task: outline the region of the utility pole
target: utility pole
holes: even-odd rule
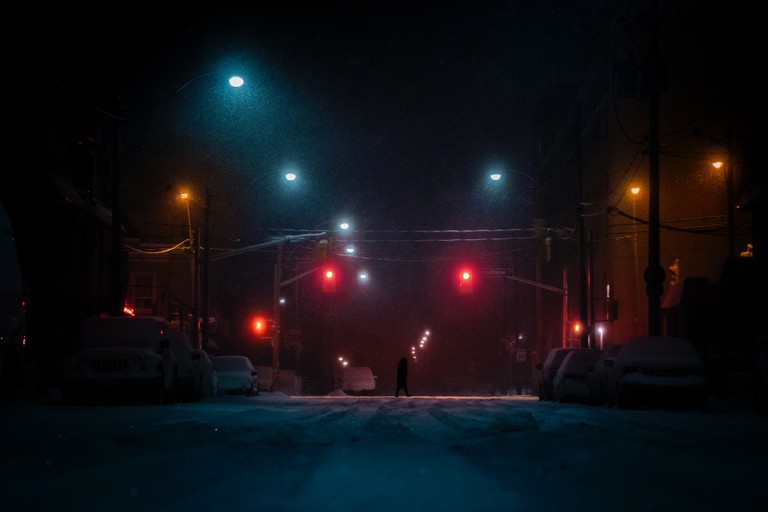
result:
[[[195,348],[200,349],[202,348],[199,334],[199,328],[198,324],[199,314],[200,276],[200,232],[199,228],[196,228],[193,243],[194,271],[193,282],[193,304],[191,328],[192,328],[192,339]]]
[[[281,329],[280,306],[281,284],[282,250],[282,244],[277,244],[277,260],[274,269],[273,296],[273,331],[272,344],[273,352],[272,365],[273,369],[272,388],[274,389],[279,376],[280,360],[280,339]]]
[[[735,227],[734,212],[735,206],[733,176],[734,178],[734,160],[732,146],[732,130],[729,128],[727,132],[727,142],[728,156],[725,165],[726,191],[727,197],[727,227],[728,249],[728,256],[732,258],[736,256],[735,245]]]
[[[590,276],[589,275],[587,261],[587,245],[584,221],[583,174],[583,170],[581,150],[581,124],[579,121],[578,125],[576,145],[577,163],[577,180],[578,198],[577,221],[579,237],[579,312],[580,323],[582,327],[580,335],[580,348],[589,348],[589,332],[591,328],[589,324],[589,303],[590,299],[588,293]]]
[[[205,191],[204,216],[204,247],[202,248],[203,254],[202,285],[202,301],[201,324],[202,338],[201,343],[204,351],[209,351],[209,313],[208,309],[209,301],[209,278],[210,256],[210,189],[206,186]]]
[[[659,180],[659,98],[660,90],[659,33],[658,0],[652,0],[652,10],[650,18],[650,56],[648,65],[649,105],[649,220],[648,249],[648,266],[645,270],[644,277],[647,285],[648,305],[648,335],[653,336],[661,336],[661,299],[666,272],[660,264],[660,244],[659,195],[660,191]]]
[[[116,96],[115,102],[116,116],[114,124],[113,142],[112,183],[112,223],[111,230],[112,238],[110,284],[110,302],[108,306],[109,313],[114,316],[122,315],[124,306],[122,264],[122,233],[120,157],[121,147],[120,143],[122,127],[122,110],[120,97]]]

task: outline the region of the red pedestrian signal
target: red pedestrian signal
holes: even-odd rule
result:
[[[323,269],[322,278],[322,286],[323,292],[328,293],[335,292],[336,288],[336,271],[332,268],[328,267]]]
[[[459,286],[461,293],[471,293],[473,290],[473,276],[471,271],[465,269],[460,272],[459,279]]]

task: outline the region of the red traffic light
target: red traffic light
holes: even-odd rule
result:
[[[253,332],[258,336],[262,336],[266,334],[268,329],[268,322],[264,317],[258,316],[252,319],[251,327]]]
[[[322,288],[325,293],[335,292],[336,288],[336,272],[333,268],[327,267],[322,270]]]
[[[467,269],[463,269],[460,273],[459,278],[459,288],[462,293],[471,293],[473,290],[473,275],[471,270]]]

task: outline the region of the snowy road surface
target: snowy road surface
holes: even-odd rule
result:
[[[746,511],[765,504],[768,473],[768,420],[741,409],[714,409],[709,411],[631,410],[537,401],[536,397],[290,397],[272,392],[253,397],[229,397],[172,406],[65,406],[25,401],[0,411],[3,441],[0,492],[4,512],[28,511],[394,511],[683,511]]]

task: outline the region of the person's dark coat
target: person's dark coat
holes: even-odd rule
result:
[[[395,396],[399,396],[400,390],[403,390],[407,396],[410,396],[407,385],[408,369],[408,362],[406,357],[401,357],[401,358],[397,365],[397,386]]]

